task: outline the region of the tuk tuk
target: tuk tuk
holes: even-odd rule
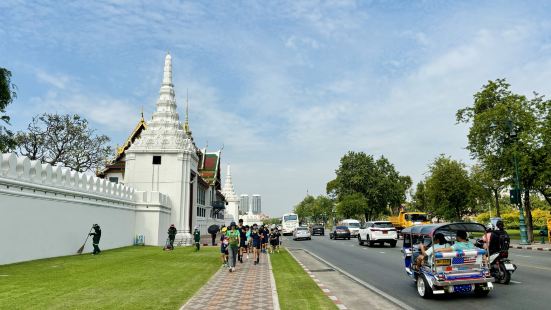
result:
[[[422,225],[409,227],[402,230],[403,240],[402,254],[403,252],[406,273],[415,281],[418,293],[422,298],[429,298],[436,294],[472,292],[479,296],[486,296],[493,288],[494,279],[490,274],[488,263],[487,251],[477,247],[473,244],[472,248],[452,250],[451,246],[455,243],[457,231],[464,231],[468,234],[477,233],[481,236],[485,233],[485,226],[477,223],[463,223],[436,224]],[[444,236],[447,244],[442,246],[450,246],[449,250],[445,252],[433,251],[433,254],[423,259],[418,265],[416,259],[420,254],[420,248],[429,249],[435,242],[434,236],[440,233]]]

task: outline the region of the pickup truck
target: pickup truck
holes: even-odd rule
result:
[[[405,228],[412,226],[424,224],[430,224],[430,221],[428,219],[428,214],[423,212],[407,212],[401,211],[398,216],[393,216],[388,219],[396,229],[400,231]]]

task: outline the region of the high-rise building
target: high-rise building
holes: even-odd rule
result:
[[[253,214],[260,214],[261,212],[261,196],[257,194],[253,194],[255,195],[252,195],[252,210]]]
[[[249,205],[250,203],[248,194],[242,194],[241,196],[240,194],[239,205],[239,213],[242,214],[246,214],[249,210]]]

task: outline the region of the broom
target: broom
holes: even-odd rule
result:
[[[85,240],[85,241],[82,246],[78,249],[77,254],[82,254],[83,251],[88,238],[89,238],[89,236],[93,228],[91,228]]]

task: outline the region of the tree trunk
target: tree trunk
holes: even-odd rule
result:
[[[545,193],[545,191],[540,189],[539,191],[540,193],[544,198],[549,205],[551,205],[551,197]]]
[[[499,193],[497,188],[493,190],[494,192],[495,201],[496,217],[500,217],[500,212],[499,197]]]
[[[525,219],[527,231],[528,239],[529,243],[533,241],[533,230],[531,208],[530,198],[530,194],[529,190],[525,190],[524,196],[525,214],[526,214]]]

